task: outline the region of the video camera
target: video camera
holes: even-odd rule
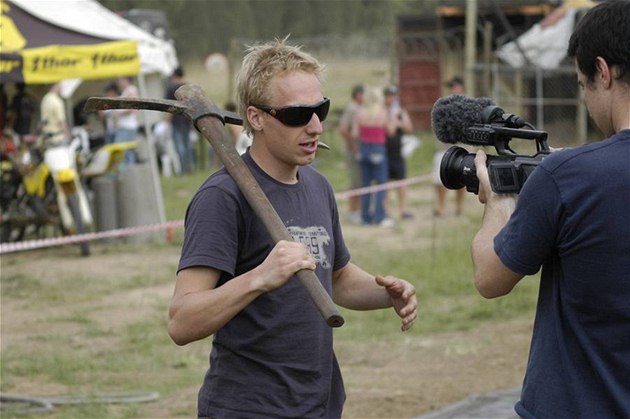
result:
[[[448,143],[460,142],[477,146],[495,146],[498,156],[488,155],[487,165],[491,187],[495,193],[519,193],[527,178],[536,167],[550,152],[547,142],[547,132],[535,130],[533,126],[518,116],[507,114],[499,107],[493,104],[491,100],[486,98],[478,99],[456,95],[437,101],[432,113],[434,131],[440,141]],[[447,189],[459,189],[465,186],[468,192],[478,194],[479,184],[474,163],[475,155],[461,147],[455,146],[448,149],[441,160],[440,171],[440,180]],[[515,138],[536,141],[536,154],[531,156],[518,154],[510,148],[510,141]],[[449,116],[446,120],[437,120]],[[521,129],[525,126],[531,129]],[[458,138],[453,138],[455,133]]]

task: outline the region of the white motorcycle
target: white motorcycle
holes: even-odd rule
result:
[[[74,136],[70,142],[64,141],[60,143],[48,145],[44,152],[44,162],[50,171],[54,183],[59,214],[63,228],[67,234],[82,234],[90,230],[93,224],[93,217],[91,208],[77,168],[77,152],[81,146],[81,138]],[[80,242],[81,248],[81,255],[88,256],[90,252],[88,241]]]

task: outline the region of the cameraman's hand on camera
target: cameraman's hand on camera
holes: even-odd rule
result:
[[[505,202],[505,204],[498,204],[506,207],[506,209],[509,214],[513,211],[518,195],[514,194],[502,193],[498,194],[492,191],[487,166],[487,155],[483,150],[479,150],[476,154],[475,159],[475,163],[476,175],[479,181],[478,198],[481,204],[488,204],[491,200],[495,203]]]
[[[487,160],[487,155],[483,150],[479,150],[476,154],[475,161],[476,175],[479,181],[478,198],[481,204],[487,204],[489,194],[493,194],[490,184],[488,172],[486,164]]]

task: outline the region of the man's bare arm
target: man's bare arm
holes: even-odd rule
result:
[[[508,222],[514,210],[516,203],[516,195],[510,194],[497,194],[491,191],[486,165],[486,154],[481,150],[477,155],[475,160],[477,176],[479,180],[479,202],[486,204],[481,228],[473,239],[471,251],[474,269],[474,283],[480,294],[486,298],[494,298],[509,293],[524,275],[513,272],[504,265],[494,250],[494,238]]]

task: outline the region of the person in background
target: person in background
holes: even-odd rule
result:
[[[237,79],[238,106],[246,131],[253,133],[253,142],[242,158],[269,199],[294,240],[274,242],[224,167],[211,175],[194,196],[187,210],[184,241],[169,316],[168,334],[180,346],[214,335],[209,368],[198,396],[198,417],[226,418],[241,417],[274,418],[286,417],[305,418],[341,418],[345,395],[343,381],[333,348],[333,334],[294,273],[303,269],[313,270],[336,304],[349,309],[364,310],[392,307],[402,320],[402,331],[408,330],[416,317],[417,301],[413,284],[393,276],[375,277],[350,261],[350,255],[343,238],[333,188],[310,164],[315,158],[330,102],[322,93],[321,81],[323,66],[313,57],[299,48],[287,44],[285,39],[249,47]]]
[[[113,142],[118,143],[123,142],[127,142],[135,140],[138,134],[139,128],[139,111],[134,109],[123,109],[119,110],[115,110],[116,127]],[[139,97],[138,88],[134,85],[131,77],[119,77],[117,80],[117,85],[120,91],[120,97],[133,98]],[[132,149],[125,152],[124,165],[131,165],[136,163],[135,153]]]
[[[389,120],[387,141],[388,175],[389,180],[395,181],[404,180],[407,176],[406,161],[402,154],[402,138],[404,134],[411,134],[413,131],[413,125],[407,111],[400,106],[399,99],[399,95],[397,86],[391,85],[384,89],[385,106]],[[413,215],[408,209],[407,185],[403,185],[396,188],[396,193],[398,201],[398,211],[401,219],[408,219],[413,218]]]
[[[49,89],[40,102],[40,113],[42,132],[44,140],[44,144],[57,144],[61,143],[69,138],[69,129],[67,119],[65,104],[60,94],[61,86],[59,82],[50,85]]]
[[[2,134],[6,128],[9,109],[8,108],[9,104],[8,97],[6,93],[4,83],[0,83],[0,134]]]
[[[482,224],[472,243],[475,285],[483,297],[492,298],[508,294],[525,275],[535,275],[542,267],[538,300],[529,357],[520,399],[514,408],[521,418],[630,418],[630,70],[630,1],[605,1],[591,8],[577,24],[568,44],[568,57],[573,58],[584,103],[591,117],[606,138],[598,142],[553,152],[542,161],[527,179],[519,195],[493,193],[490,187],[485,152],[478,151],[474,162],[480,186],[478,199],[485,207]]]
[[[233,140],[236,150],[241,156],[251,145],[252,141],[251,137],[243,127],[239,125],[226,124],[226,128],[230,134]],[[225,107],[226,110],[232,112],[237,112],[237,105],[233,102],[228,102]]]
[[[36,111],[36,102],[35,100],[26,89],[26,84],[21,82],[16,84],[16,92],[12,99],[9,109],[9,120],[13,130],[20,138],[32,132],[32,118]]]
[[[226,124],[226,128],[229,133],[232,140],[234,146],[236,147],[238,142],[239,137],[243,131],[243,127],[238,125],[230,124]],[[237,106],[234,102],[230,101],[225,104],[225,110],[231,112],[237,112]]]
[[[362,187],[384,184],[388,179],[388,166],[386,144],[388,132],[393,132],[393,125],[388,116],[380,89],[373,88],[367,91],[364,106],[360,108],[356,115],[353,127],[353,135],[359,139],[359,162],[361,173]],[[383,227],[394,227],[394,221],[387,216],[385,205],[386,193],[383,189],[372,194],[363,194],[361,204],[362,222],[367,225],[371,224]],[[372,195],[374,195],[374,209],[371,208]]]
[[[359,151],[359,139],[353,135],[352,128],[358,111],[364,102],[365,87],[361,84],[357,84],[352,88],[351,95],[351,100],[345,107],[340,120],[339,127],[339,131],[345,142],[345,161],[350,182],[349,187],[351,191],[361,187],[361,175],[358,161]],[[349,198],[348,210],[349,212],[349,221],[353,224],[361,224],[361,195],[354,195]]]
[[[439,142],[433,158],[432,181],[434,185],[436,201],[436,205],[433,212],[435,216],[440,217],[446,214],[446,200],[448,189],[442,183],[440,177],[440,167],[442,159],[449,145]],[[462,76],[455,76],[446,83],[450,91],[450,94],[457,94],[461,95],[465,94],[464,82]],[[462,214],[463,206],[466,192],[464,187],[455,191],[456,215],[458,216]]]
[[[171,123],[174,144],[179,157],[181,169],[183,173],[192,173],[194,155],[190,136],[191,124],[189,120],[183,115],[169,113],[165,113],[165,119]],[[167,86],[165,98],[175,100],[175,92],[178,88],[187,83],[184,77],[184,69],[180,66],[174,70]]]
[[[99,117],[104,121],[104,130],[105,144],[110,144],[114,142],[115,137],[118,123],[117,122],[117,114],[116,110],[103,110],[98,113]],[[120,96],[120,91],[116,83],[113,82],[106,85],[103,92],[105,97],[115,97]]]

